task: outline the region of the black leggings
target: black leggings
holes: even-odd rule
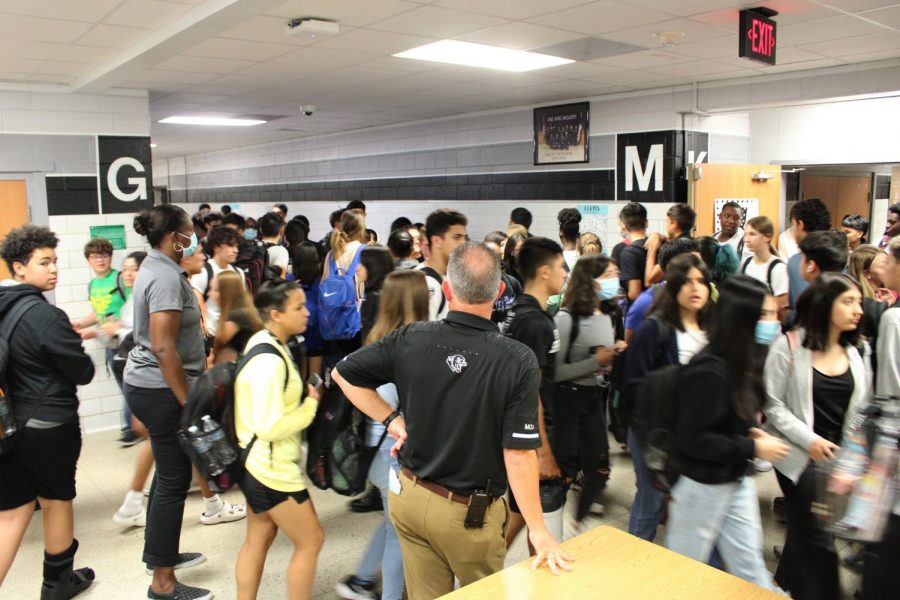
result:
[[[592,491],[598,492],[604,488],[609,477],[609,447],[606,429],[605,406],[607,389],[594,386],[584,386],[566,382],[555,386],[553,409],[554,421],[552,437],[552,448],[557,462],[566,478],[572,478],[580,471],[584,473],[586,490],[590,481]]]
[[[810,509],[815,496],[815,465],[810,463],[796,484],[776,470],[777,479],[785,497],[787,517],[787,534],[783,552],[775,574],[775,581],[783,589],[790,592],[794,600],[839,600],[841,593],[839,581],[839,563],[832,536],[821,529]]]
[[[880,543],[871,545],[866,548],[863,576],[863,597],[867,600],[879,600],[887,598],[900,598],[900,575],[897,570],[900,553],[900,515],[891,514],[884,539]]]

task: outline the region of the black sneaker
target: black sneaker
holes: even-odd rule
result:
[[[335,585],[335,591],[343,600],[373,600],[376,598],[374,582],[366,582],[354,576],[348,576]]]
[[[350,502],[350,510],[357,513],[362,513],[375,511],[379,511],[383,509],[380,490],[378,488],[372,487],[368,493]]]
[[[87,568],[72,569],[70,568],[63,572],[58,581],[51,582],[46,580],[42,583],[40,600],[68,600],[76,596],[90,587],[95,578],[94,570]]]
[[[214,594],[209,590],[188,586],[176,581],[173,591],[168,593],[158,593],[153,591],[152,588],[148,588],[148,599],[153,600],[213,600]]]
[[[122,448],[130,447],[139,443],[144,440],[131,429],[124,431],[122,435],[119,440]]]
[[[174,567],[175,570],[189,568],[200,564],[206,561],[206,557],[201,553],[179,553],[179,562]],[[154,572],[154,568],[149,565],[146,565],[146,573],[152,576]]]

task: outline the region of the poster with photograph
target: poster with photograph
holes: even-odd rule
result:
[[[744,215],[739,227],[743,228],[747,221],[752,218],[759,216],[759,200],[756,198],[716,198],[714,202],[714,228],[717,233],[720,229],[719,222],[719,216],[725,204],[731,202],[736,203],[743,208]]]
[[[585,163],[589,161],[589,102],[538,108],[534,108],[534,165],[550,164]]]

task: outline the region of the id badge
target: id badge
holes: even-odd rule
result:
[[[390,492],[396,495],[400,495],[401,491],[401,485],[397,471],[395,468],[391,467],[389,470],[389,483],[388,487]]]

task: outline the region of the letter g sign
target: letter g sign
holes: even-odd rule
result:
[[[109,190],[118,200],[125,202],[131,202],[137,200],[147,200],[147,186],[145,177],[128,177],[128,184],[136,186],[135,190],[129,194],[122,191],[118,184],[118,172],[124,167],[130,167],[134,169],[136,173],[145,173],[144,166],[136,159],[129,157],[122,157],[115,160],[110,166],[107,175],[107,182]]]

